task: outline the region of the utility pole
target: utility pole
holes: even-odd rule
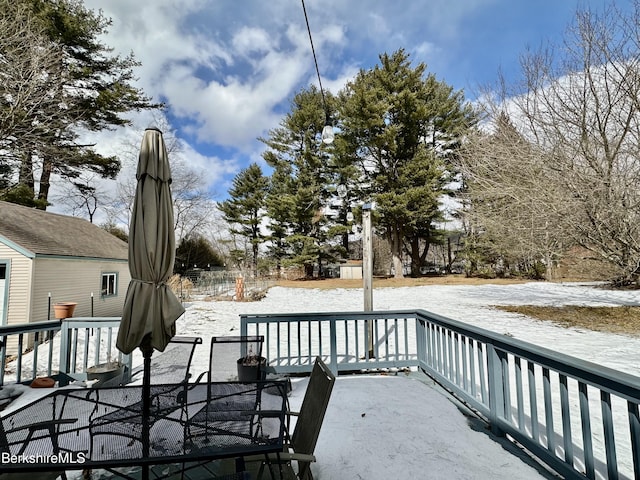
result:
[[[364,203],[363,207],[363,283],[364,305],[364,312],[373,311],[373,291],[372,287],[373,279],[373,258],[371,213],[372,207],[372,203]],[[373,325],[373,321],[367,320],[368,344],[369,358],[374,358]]]
[[[371,214],[371,204],[366,202],[363,206],[363,281],[364,303],[364,311],[373,311],[372,284],[373,272],[372,237]]]

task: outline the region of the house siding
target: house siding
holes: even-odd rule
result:
[[[0,258],[9,261],[9,265],[8,286],[9,292],[7,304],[7,313],[6,324],[10,325],[28,322],[30,317],[31,291],[30,287],[33,268],[33,260],[5,245],[0,243]]]
[[[93,295],[93,316],[121,316],[126,292],[130,278],[127,260],[48,258],[36,258],[36,264],[33,287],[33,300],[31,321],[41,321],[54,317],[53,307],[49,308],[49,294],[51,294],[51,305],[57,302],[78,302],[73,316],[82,317],[89,317],[92,313],[92,293]],[[105,297],[101,296],[101,281],[102,273],[117,273],[117,290],[116,295]]]

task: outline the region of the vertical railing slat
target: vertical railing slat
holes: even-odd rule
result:
[[[409,337],[409,331],[408,320],[406,317],[404,320],[404,332],[405,360],[408,361],[410,360]],[[416,322],[417,324],[417,319]]]
[[[332,319],[329,324],[330,340],[330,368],[335,375],[339,374],[338,373],[338,367],[337,346],[337,342],[336,321]]]
[[[48,360],[47,375],[50,376],[52,375],[52,369],[54,345],[55,333],[56,332],[50,331],[48,333],[49,342],[48,343]],[[4,368],[4,365],[2,365],[2,368]]]
[[[528,380],[529,392],[530,415],[531,421],[531,432],[532,438],[536,443],[540,442],[539,427],[537,400],[536,375],[535,374],[535,365],[532,361],[527,361]]]
[[[20,382],[22,378],[22,357],[24,349],[23,340],[24,335],[19,333],[18,338],[18,350],[16,364],[16,382]]]
[[[33,379],[35,379],[37,375],[38,367],[38,357],[40,341],[40,332],[35,332],[34,335],[33,359],[32,378]]]
[[[617,480],[618,476],[617,459],[612,411],[611,396],[609,392],[601,390],[601,406],[604,435],[606,458],[608,477],[609,480]]]
[[[460,346],[459,344],[460,340],[459,334],[454,332],[453,341],[454,339],[454,353],[455,357],[454,361],[455,369],[455,384],[460,387],[461,381],[460,377],[461,373],[460,362]]]
[[[487,374],[485,368],[485,362],[483,354],[484,344],[478,341],[477,347],[477,351],[478,363],[480,375],[481,383],[480,381],[482,403],[487,404],[489,396],[488,393],[488,381]]]
[[[501,352],[502,374],[502,378],[504,393],[504,402],[505,418],[509,423],[513,423],[513,413],[511,403],[511,384],[510,377],[509,358],[506,352]]]
[[[525,428],[524,409],[523,388],[521,358],[517,356],[514,359],[514,364],[516,384],[517,417],[517,423],[518,427],[522,432]]]
[[[572,466],[573,466],[573,457],[574,459],[573,448],[570,414],[568,386],[567,376],[561,373],[559,377],[561,414],[562,422],[562,433],[564,453],[565,462]]]
[[[639,408],[638,404],[628,400],[627,404],[627,408],[629,421],[632,458],[633,456],[634,478],[640,478],[640,423]]]
[[[470,338],[469,341],[469,358],[470,368],[471,390],[471,394],[473,398],[477,398],[477,378],[480,374],[476,372],[476,360],[475,362],[476,354],[475,352],[477,347],[478,342]]]
[[[553,421],[553,405],[551,391],[551,385],[550,370],[547,368],[543,368],[543,389],[544,399],[545,417],[547,441],[547,449],[555,456],[555,431]]]
[[[588,386],[583,382],[579,382],[579,399],[581,422],[583,445],[583,451],[585,467],[585,473],[588,479],[595,479],[595,463],[593,451],[591,421],[588,392]]]

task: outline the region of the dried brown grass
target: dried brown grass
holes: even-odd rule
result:
[[[521,314],[544,321],[548,321],[563,327],[578,327],[596,331],[636,336],[640,336],[640,307],[630,306],[608,307],[572,306],[553,307],[524,305],[525,306],[495,306],[501,310]]]
[[[493,279],[469,278],[464,275],[446,275],[442,276],[429,276],[414,278],[407,277],[398,279],[394,278],[373,278],[373,288],[414,286],[427,285],[471,285],[494,284],[502,285],[528,282],[531,280],[509,279]],[[345,289],[359,288],[363,287],[363,279],[344,279],[336,278],[334,279],[319,279],[281,280],[277,282],[278,286],[293,288],[307,288],[328,289],[347,288]]]

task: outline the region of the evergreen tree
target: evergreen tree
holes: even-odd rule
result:
[[[221,256],[213,247],[210,242],[201,236],[197,235],[182,239],[176,250],[176,258],[174,266],[174,272],[183,275],[192,268],[204,268],[207,266],[222,266],[224,262]]]
[[[219,208],[225,219],[231,226],[230,232],[243,236],[250,241],[252,248],[252,256],[251,261],[253,273],[257,276],[259,249],[260,244],[265,240],[261,230],[261,221],[264,216],[265,204],[269,181],[264,175],[259,165],[253,163],[248,168],[244,169],[234,178],[232,187],[229,191],[230,199],[220,203]]]
[[[271,179],[271,187],[268,202],[268,215],[271,221],[272,238],[275,244],[272,254],[276,254],[279,265],[291,264],[304,266],[306,276],[312,276],[314,265],[321,263],[322,248],[327,238],[325,210],[328,194],[325,185],[325,171],[328,160],[328,147],[321,142],[320,133],[324,125],[325,115],[320,93],[315,87],[297,93],[292,102],[291,112],[286,116],[279,127],[270,131],[268,139],[261,139],[270,148],[264,154],[265,161],[274,169]]]
[[[470,106],[465,104],[463,95],[437,79],[433,74],[426,75],[426,66],[422,63],[412,68],[408,55],[401,49],[391,55],[380,55],[380,64],[370,70],[361,70],[340,94],[341,134],[361,163],[366,195],[376,203],[378,222],[388,239],[392,248],[395,276],[403,276],[403,259],[405,248],[411,255],[413,268],[419,267],[431,242],[437,241],[439,233],[435,225],[441,218],[439,204],[454,173],[450,162],[466,129],[475,124],[476,115]]]
[[[139,64],[131,55],[121,58],[99,40],[111,22],[100,14],[87,9],[80,0],[1,0],[0,5],[0,19],[16,18],[16,22],[33,24],[29,29],[38,40],[35,44],[23,43],[20,48],[31,57],[37,56],[43,44],[55,53],[53,60],[30,65],[46,83],[36,90],[47,94],[26,99],[22,104],[16,104],[22,85],[17,70],[7,69],[13,76],[2,84],[2,99],[15,99],[2,105],[3,113],[9,110],[19,118],[24,117],[32,127],[27,133],[14,124],[6,127],[13,129],[13,133],[2,132],[0,139],[12,139],[4,144],[4,156],[11,159],[16,170],[12,176],[17,178],[17,185],[11,185],[21,190],[25,187],[32,192],[32,201],[37,198],[43,209],[47,203],[52,175],[73,179],[86,170],[107,178],[114,178],[121,166],[117,157],[106,157],[97,153],[91,145],[82,144],[79,140],[80,129],[95,131],[131,124],[125,114],[134,110],[158,108],[141,90],[133,86],[133,68]],[[40,176],[36,187],[35,174],[39,170]],[[25,55],[15,55],[12,60],[23,58]]]

